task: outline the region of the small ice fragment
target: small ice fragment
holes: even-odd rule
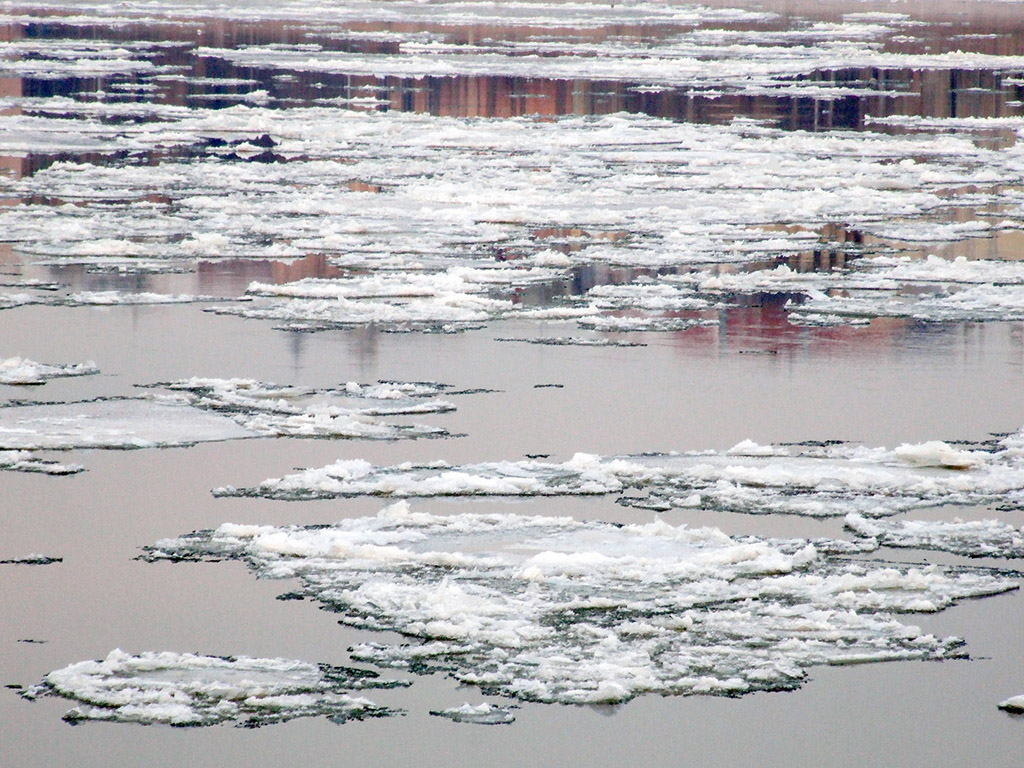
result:
[[[901,444],[894,451],[898,457],[908,464],[921,467],[940,467],[954,469],[971,469],[979,464],[979,456],[973,452],[955,449],[947,443],[940,441],[929,441],[921,444]]]
[[[47,380],[55,378],[84,376],[98,374],[99,370],[93,361],[89,361],[79,364],[57,365],[43,364],[18,356],[10,358],[0,359],[0,384],[17,385],[37,385],[44,384]]]
[[[1024,714],[1024,695],[1017,695],[1003,701],[998,704],[998,708],[1012,714]]]
[[[431,715],[446,718],[456,722],[483,725],[494,725],[511,724],[516,719],[512,713],[513,707],[502,707],[485,702],[474,706],[467,702],[458,707],[429,712]]]

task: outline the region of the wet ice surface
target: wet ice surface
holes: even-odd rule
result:
[[[412,511],[406,502],[399,502],[371,518],[348,520],[329,527],[281,528],[230,524],[155,544],[146,554],[148,560],[242,559],[261,577],[299,579],[300,593],[320,603],[353,626],[399,632],[414,643],[370,643],[354,648],[353,657],[380,665],[422,672],[440,670],[486,691],[531,701],[583,704],[623,702],[643,693],[740,695],[759,690],[788,690],[801,685],[808,667],[906,659],[951,659],[963,654],[958,638],[937,638],[895,618],[897,613],[938,611],[960,599],[988,595],[1015,588],[1017,582],[988,573],[858,562],[821,553],[811,542],[776,542],[749,537],[736,541],[716,529],[675,527],[662,523],[623,526],[511,514],[437,516]]]
[[[859,514],[874,517],[889,516],[912,509],[942,505],[997,505],[1003,509],[1020,509],[1024,503],[1024,469],[1021,432],[970,450],[939,441],[901,445],[892,450],[832,443],[819,446],[763,446],[747,440],[722,453],[710,452],[607,457],[579,453],[567,462],[511,461],[455,466],[441,462],[380,467],[361,460],[345,460],[266,481],[249,488],[221,487],[213,492],[219,496],[241,496],[296,500],[367,495],[403,497],[467,496],[560,496],[617,494],[620,505],[661,510],[674,508],[709,509],[756,514],[788,514],[823,517]]]
[[[300,717],[326,717],[337,723],[374,717],[387,717],[402,713],[378,705],[354,692],[399,686],[402,682],[382,680],[372,671],[280,659],[206,656],[168,652],[149,652],[133,655],[117,649],[102,660],[79,662],[47,674],[40,683],[21,693],[29,700],[52,695],[78,703],[63,716],[68,723],[99,721],[191,727],[233,723],[238,727],[250,728],[288,721]]]

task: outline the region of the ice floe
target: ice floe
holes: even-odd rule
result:
[[[999,520],[943,521],[909,520],[870,520],[855,514],[846,516],[845,523],[847,528],[860,536],[872,538],[883,546],[944,551],[969,557],[990,557],[1016,559],[1024,557],[1024,531]]]
[[[65,364],[57,365],[40,363],[18,356],[10,358],[0,359],[0,384],[17,385],[35,385],[44,384],[47,380],[55,378],[74,377],[97,374],[99,370],[93,361],[77,364]]]
[[[366,670],[274,658],[227,657],[168,652],[127,653],[117,648],[103,660],[79,662],[47,674],[40,683],[22,692],[23,697],[32,700],[47,696],[59,697],[77,703],[62,719],[70,723],[98,721],[195,727],[231,723],[239,727],[258,727],[304,717],[325,717],[336,723],[396,715],[402,712],[378,705],[354,692],[395,687],[404,683],[380,679],[376,673]]]
[[[213,491],[218,496],[252,496],[294,500],[367,495],[398,497],[451,496],[542,496],[619,494],[619,504],[658,510],[683,507],[726,510],[754,514],[784,513],[816,517],[842,516],[853,513],[875,518],[928,506],[992,504],[1007,508],[1024,507],[1024,455],[1019,432],[990,445],[959,448],[937,440],[890,449],[836,444],[801,446],[762,446],[746,440],[727,451],[606,457],[580,453],[562,464],[533,460],[454,465],[443,462],[374,466],[362,460],[343,460],[323,467],[307,469],[248,488],[221,487]]]
[[[192,378],[149,386],[166,392],[137,397],[111,397],[69,402],[16,402],[0,406],[0,467],[63,474],[80,469],[47,464],[24,452],[30,451],[93,448],[123,449],[186,446],[202,442],[281,436],[313,438],[394,440],[451,436],[447,430],[439,427],[390,423],[384,417],[447,413],[456,406],[436,396],[442,393],[460,394],[446,385],[426,382],[381,382],[370,386],[353,382],[337,388],[315,388],[276,385],[249,379]]]
[[[717,529],[674,527],[663,522],[623,525],[511,514],[430,515],[398,502],[372,517],[346,520],[331,526],[289,527],[230,524],[155,543],[143,556],[149,560],[242,559],[261,577],[299,580],[299,593],[318,601],[351,626],[402,633],[404,641],[361,644],[351,651],[356,659],[417,672],[441,671],[487,692],[533,701],[583,704],[621,702],[645,693],[740,695],[754,691],[794,689],[802,683],[809,667],[895,660],[952,658],[964,655],[959,638],[938,638],[898,619],[897,614],[938,611],[963,598],[995,594],[1016,587],[1012,580],[980,570],[906,566],[854,561],[805,540],[732,539]]]
[[[443,413],[455,410],[453,403],[434,397],[451,388],[441,384],[429,383],[379,382],[373,386],[352,382],[337,388],[308,388],[276,385],[249,379],[193,378],[152,385],[184,395],[190,406],[225,415],[252,433],[267,436],[380,439],[388,439],[449,436],[448,432],[442,428],[419,425],[397,425],[382,421],[377,417],[418,414]]]
[[[495,339],[496,341],[526,343],[538,345],[559,346],[641,347],[647,345],[642,342],[604,337],[581,337],[547,336],[545,337],[523,337],[519,338],[503,337]]]
[[[63,558],[36,554],[18,558],[11,558],[0,560],[0,565],[49,565],[63,562]]]
[[[65,464],[50,460],[43,459],[30,451],[18,450],[0,450],[0,470],[4,470],[56,475],[66,475],[77,474],[85,469],[81,464]]]

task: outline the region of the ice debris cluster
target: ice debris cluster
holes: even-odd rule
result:
[[[628,114],[553,120],[458,118],[392,112],[367,114],[329,107],[306,107],[299,121],[287,110],[247,106],[213,109],[151,106],[146,120],[105,124],[97,104],[19,100],[20,114],[0,115],[0,135],[42,152],[39,136],[78,142],[87,121],[90,146],[49,147],[54,151],[108,154],[176,150],[155,165],[63,159],[21,179],[0,178],[0,196],[16,199],[56,198],[81,204],[4,206],[0,225],[23,258],[48,264],[135,265],[140,269],[194,268],[197,262],[260,258],[285,261],[323,254],[344,275],[275,285],[257,280],[245,300],[214,303],[209,311],[265,320],[295,331],[373,325],[388,330],[464,330],[506,318],[569,324],[597,332],[676,331],[719,322],[715,312],[743,296],[791,293],[793,320],[806,324],[830,324],[890,315],[936,322],[1024,318],[1021,270],[1016,263],[940,259],[903,263],[883,252],[921,242],[933,245],[1016,232],[1024,225],[1024,205],[1016,186],[1024,170],[1024,142],[994,149],[965,134],[915,131],[899,135],[856,132],[794,133],[740,121],[724,126],[698,125]],[[29,287],[0,295],[0,306],[209,301],[209,296],[83,292],[57,297]],[[266,136],[280,162],[261,164],[225,161],[203,143],[237,136]],[[572,295],[578,271],[600,263],[641,269],[643,279]],[[787,261],[818,250],[846,259],[845,267],[799,275]],[[170,195],[168,203],[139,203],[151,195]],[[866,237],[879,241],[872,251],[857,244]],[[144,204],[154,215],[133,215]],[[1024,131],[1024,118],[1007,129]]]

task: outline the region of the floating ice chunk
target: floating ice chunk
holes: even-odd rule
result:
[[[12,358],[0,359],[0,384],[34,385],[43,384],[47,379],[66,377],[73,377],[97,374],[99,370],[93,361],[77,364],[55,365],[43,364],[17,356]]]
[[[876,296],[827,296],[823,294],[814,296],[795,306],[803,322],[814,322],[816,318],[868,319],[878,317],[905,317],[927,322],[965,322],[1018,321],[1024,319],[1024,285],[1001,286],[982,284],[969,286],[955,292],[929,296],[893,296],[884,294]]]
[[[64,464],[53,461],[41,459],[30,451],[22,451],[0,450],[0,470],[6,470],[55,475],[65,475],[76,474],[84,470],[84,466],[77,464]]]
[[[242,305],[217,307],[210,310],[216,313],[256,319],[268,319],[290,324],[300,323],[310,329],[344,328],[357,325],[376,324],[388,326],[410,326],[420,329],[459,324],[470,326],[489,320],[513,308],[510,301],[463,293],[445,292],[423,298],[417,298],[394,302],[349,299],[342,297],[335,299],[297,299],[281,302],[269,302],[263,305]]]
[[[962,451],[938,442],[892,450],[835,444],[820,446],[761,446],[745,440],[725,453],[710,452],[609,457],[579,454],[563,464],[533,460],[493,462],[456,466],[443,462],[375,467],[363,461],[346,460],[268,480],[253,488],[216,488],[215,495],[302,499],[373,495],[403,497],[438,496],[536,496],[620,494],[620,504],[657,510],[696,506],[755,514],[782,513],[818,517],[839,516],[855,513],[875,518],[925,506],[997,504],[1016,508],[1024,506],[1024,440],[1017,432],[986,450]]]
[[[395,687],[404,683],[382,680],[372,671],[280,659],[206,656],[168,652],[150,652],[134,655],[115,649],[104,660],[79,662],[47,674],[40,683],[21,694],[30,701],[45,696],[56,696],[78,703],[63,716],[67,722],[99,721],[180,726],[206,726],[230,722],[239,727],[257,727],[303,717],[326,717],[335,722],[396,715],[401,712],[374,704],[364,697],[350,695],[353,691]]]
[[[9,293],[2,293],[0,296],[0,310],[6,309],[10,309],[23,306],[40,303],[40,299],[30,294],[22,293],[15,294]]]
[[[57,302],[73,306],[108,306],[141,305],[180,304],[209,301],[211,297],[204,297],[188,295],[175,295],[146,292],[100,291],[74,293]]]
[[[1024,714],[1024,695],[1019,695],[1006,699],[998,704],[998,708],[1013,714]]]
[[[193,378],[154,385],[185,394],[190,406],[227,415],[248,430],[262,435],[335,438],[390,439],[449,436],[445,429],[426,426],[389,424],[376,417],[389,415],[443,413],[454,410],[455,406],[444,400],[426,399],[446,389],[445,385],[392,382],[364,385],[352,382],[343,387],[318,389],[276,385],[249,379]]]
[[[604,337],[575,337],[549,336],[547,337],[500,338],[495,341],[528,343],[538,345],[559,346],[641,347],[648,346],[644,343]]]
[[[749,439],[745,439],[726,451],[726,455],[733,456],[759,456],[763,457],[772,456],[785,456],[789,455],[788,451],[783,447],[770,445],[761,445]]]
[[[859,515],[851,514],[844,519],[846,527],[861,536],[873,538],[885,546],[945,551],[970,557],[992,557],[1012,559],[1024,558],[1024,531],[998,520],[985,520],[942,522],[917,520],[913,521],[869,520]]]
[[[591,316],[581,318],[578,323],[581,327],[593,330],[607,332],[675,332],[703,326],[718,326],[718,319],[712,318],[637,316],[626,316],[608,315],[599,317]]]
[[[990,456],[981,452],[966,451],[957,449],[942,441],[931,441],[921,444],[902,444],[893,451],[900,459],[913,466],[928,467],[942,467],[954,469],[969,469],[977,466]]]
[[[65,450],[77,448],[104,448],[127,449],[192,445],[196,443],[254,437],[255,433],[239,426],[229,418],[190,407],[180,402],[160,401],[138,398],[112,398],[78,402],[20,405],[0,407],[0,450]]]
[[[378,385],[318,389],[276,385],[245,379],[207,379],[195,378],[151,386],[168,389],[174,394],[143,397],[104,398],[79,402],[0,405],[0,468],[67,474],[82,468],[48,463],[21,451],[103,448],[120,449],[185,446],[203,442],[274,436],[392,440],[449,436],[445,429],[423,425],[392,424],[380,417],[408,414],[444,413],[455,409],[450,402],[430,396],[447,388],[443,385],[392,382]]]
[[[734,539],[715,529],[676,527],[661,522],[629,526],[510,514],[429,515],[400,502],[372,517],[345,520],[329,527],[224,526],[158,542],[143,555],[146,560],[241,559],[262,577],[298,579],[300,593],[319,601],[351,626],[402,633],[407,641],[357,645],[353,656],[382,666],[446,672],[459,681],[523,700],[584,704],[625,701],[642,693],[736,695],[762,690],[785,690],[799,687],[809,666],[904,659],[950,658],[963,655],[960,640],[935,638],[897,620],[893,613],[940,610],[959,599],[999,593],[1017,586],[1012,580],[981,571],[947,571],[853,561],[804,540],[778,542],[749,537]]]
[[[456,722],[483,725],[497,725],[510,724],[516,720],[512,712],[513,707],[503,707],[486,702],[476,705],[472,705],[467,702],[460,706],[443,710],[431,711],[430,715],[446,718]]]
[[[35,554],[25,557],[0,560],[0,565],[49,565],[62,562],[64,558]]]
[[[254,489],[221,488],[214,491],[217,496],[255,496],[290,499],[308,499],[344,496],[374,495],[399,497],[496,495],[507,496],[605,494],[622,490],[623,483],[613,469],[603,467],[600,463],[581,460],[580,455],[566,464],[551,464],[537,461],[497,462],[454,467],[444,462],[419,465],[407,463],[391,467],[375,467],[362,460],[343,460],[321,468],[307,469],[280,479],[267,480]]]

